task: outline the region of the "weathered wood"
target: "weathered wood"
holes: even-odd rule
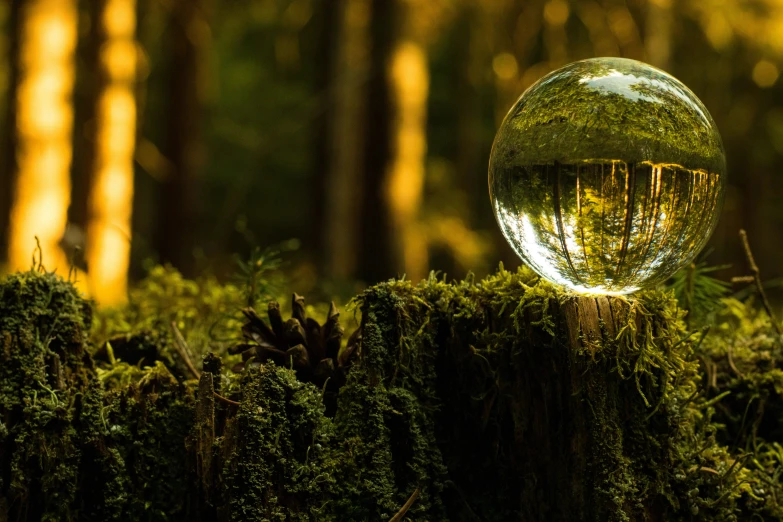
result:
[[[0,481],[0,520],[148,520],[151,509],[171,520],[217,521],[306,520],[360,522],[392,519],[416,490],[420,493],[403,514],[409,519],[460,522],[570,522],[574,521],[653,522],[783,519],[777,464],[758,454],[768,468],[746,467],[737,452],[717,441],[713,425],[704,425],[706,401],[695,392],[710,393],[693,360],[694,336],[688,335],[673,300],[664,293],[646,293],[635,299],[563,295],[522,270],[516,274],[503,272],[478,284],[451,285],[431,279],[417,286],[397,281],[372,287],[358,298],[362,324],[337,357],[301,363],[309,347],[288,347],[285,360],[258,362],[267,345],[235,376],[223,375],[219,356],[205,355],[198,386],[178,381],[159,358],[146,369],[113,360],[94,363],[86,350],[89,313],[74,289],[52,276],[28,272],[0,286],[0,303],[10,312],[0,315],[0,373],[9,392],[0,391],[0,469],[13,471],[14,482]],[[733,354],[743,388],[752,377],[769,386],[769,375],[753,374],[772,361],[770,353],[753,359],[745,349]],[[771,387],[755,415],[781,410],[777,392]],[[779,442],[779,429],[762,427],[765,441]],[[29,325],[44,325],[49,344],[39,343],[41,330],[28,331]],[[729,403],[732,415],[746,411],[745,400]],[[303,377],[302,367],[313,370],[312,379]],[[48,329],[56,313],[58,330]],[[66,386],[56,389],[60,371]],[[724,376],[712,386],[726,386]]]
[[[213,384],[213,374],[204,371],[200,377],[195,412],[195,421],[196,443],[195,453],[196,459],[196,473],[200,480],[202,502],[209,505],[213,502],[214,477],[213,460],[213,447],[215,439],[215,392]]]
[[[612,305],[609,297],[595,297],[598,308],[600,321],[607,339],[613,339],[616,335],[617,331],[612,311]]]

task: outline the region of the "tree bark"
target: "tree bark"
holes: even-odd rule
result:
[[[364,154],[364,138],[365,128],[364,112],[368,62],[367,43],[369,39],[368,24],[370,0],[343,0],[334,31],[337,33],[336,54],[330,76],[330,104],[332,108],[326,131],[328,152],[328,161],[321,170],[323,178],[322,203],[322,236],[324,273],[329,277],[341,280],[349,280],[355,273],[359,251],[360,213],[363,190],[361,171]]]
[[[10,222],[9,245],[9,263],[11,270],[29,269],[31,252],[36,249],[36,236],[45,254],[46,266],[68,273],[70,262],[61,244],[67,223],[67,214],[71,193],[70,170],[72,157],[71,144],[73,125],[73,109],[72,98],[75,75],[75,50],[77,38],[78,9],[75,0],[26,0],[19,2],[18,73],[15,102],[16,138],[14,153],[17,168]]]
[[[78,61],[81,65],[78,69],[78,87],[74,94],[74,153],[71,177],[72,181],[72,196],[68,214],[69,224],[79,228],[82,234],[86,231],[89,218],[89,193],[92,182],[92,174],[95,168],[97,150],[95,124],[97,106],[96,101],[106,82],[105,74],[100,69],[100,49],[106,41],[106,36],[100,19],[104,0],[95,0],[87,3],[87,15],[90,21],[88,33],[80,39],[77,49]],[[84,247],[82,236],[82,243],[77,246]]]
[[[404,4],[396,1],[390,2],[377,1],[373,3],[371,27],[372,49],[366,125],[365,170],[359,276],[370,283],[404,274],[415,280],[424,277],[428,264],[428,241],[418,219],[423,195],[427,140],[426,124],[429,72],[426,56],[425,38],[420,33],[415,4]]]
[[[167,142],[162,152],[170,162],[170,173],[161,183],[156,249],[162,262],[169,262],[187,274],[193,270],[193,249],[195,245],[195,228],[198,210],[197,203],[200,173],[204,160],[204,151],[202,141],[202,127],[206,50],[209,40],[209,31],[206,0],[176,0],[172,4],[168,33],[170,67]]]
[[[148,369],[114,359],[109,345],[97,360],[89,355],[90,308],[70,285],[53,275],[29,271],[8,277],[0,286],[0,428],[0,520],[150,520],[150,513],[166,514],[160,520],[241,521],[276,520],[347,522],[400,519],[486,522],[656,521],[781,520],[783,488],[776,480],[782,466],[768,448],[781,439],[778,423],[783,401],[771,382],[776,371],[770,353],[728,352],[728,365],[744,377],[731,383],[701,375],[697,352],[709,369],[711,351],[695,352],[702,342],[687,333],[674,300],[663,292],[648,292],[631,299],[566,295],[527,271],[500,272],[482,281],[448,284],[432,278],[415,286],[405,280],[382,283],[357,296],[362,326],[335,359],[345,373],[334,410],[323,406],[331,388],[303,381],[295,359],[279,365],[261,356],[285,348],[304,321],[309,331],[294,338],[317,344],[301,298],[295,295],[293,317],[284,324],[273,305],[268,325],[249,309],[243,333],[255,360],[246,357],[241,375],[221,375],[220,357],[205,355],[197,385],[180,383],[163,361],[174,352],[162,342]],[[717,441],[712,409],[709,388],[760,398],[748,385],[756,381],[766,387],[756,415],[769,411],[774,427],[753,432],[753,459]],[[732,437],[748,404],[738,399],[722,417]],[[51,342],[37,342],[45,332]]]
[[[8,252],[8,240],[10,233],[10,211],[13,201],[12,197],[15,191],[15,182],[17,167],[15,151],[17,142],[17,132],[16,97],[18,88],[19,72],[19,51],[21,31],[20,27],[22,2],[10,2],[7,13],[8,17],[6,21],[8,45],[8,85],[6,95],[4,127],[2,153],[0,176],[0,260],[6,259]]]
[[[374,0],[371,5],[370,32],[370,62],[365,119],[365,144],[364,171],[361,204],[361,227],[357,271],[357,277],[368,282],[376,282],[395,275],[401,267],[398,253],[393,250],[391,218],[384,193],[387,170],[393,154],[392,148],[393,102],[391,88],[387,75],[387,69],[395,44],[398,40],[399,0]]]

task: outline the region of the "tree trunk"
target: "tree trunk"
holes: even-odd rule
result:
[[[671,0],[656,0],[648,3],[646,17],[645,37],[644,41],[647,60],[650,64],[667,71],[669,70],[669,61],[671,53],[672,41],[673,8]]]
[[[131,219],[134,189],[134,160],[137,116],[135,94],[137,51],[135,38],[136,22],[136,0],[99,0],[99,17],[94,21],[100,25],[102,44],[99,62],[100,86],[95,99],[95,153],[93,157],[89,198],[87,234],[88,285],[92,298],[105,305],[115,305],[126,300],[128,270],[130,261],[131,239]]]
[[[17,168],[15,152],[17,140],[17,132],[16,99],[19,77],[19,50],[21,34],[21,8],[22,2],[11,2],[8,8],[6,21],[8,48],[8,80],[5,104],[6,110],[4,124],[2,155],[0,162],[0,260],[6,260],[8,253],[8,241],[10,230],[10,211],[13,201]]]
[[[168,140],[163,152],[170,162],[171,170],[161,184],[161,188],[156,249],[162,262],[169,262],[186,273],[192,273],[199,178],[204,159],[202,139],[202,127],[206,50],[210,38],[208,25],[206,0],[176,0],[172,3],[169,30],[170,73],[169,88]]]
[[[392,94],[387,75],[387,70],[395,45],[398,40],[400,8],[398,0],[373,0],[371,4],[370,33],[370,63],[364,131],[365,135],[364,170],[361,204],[361,227],[357,271],[357,277],[368,282],[376,282],[396,275],[402,266],[397,253],[393,250],[391,217],[384,192],[387,171],[392,158],[392,127],[394,119]]]
[[[367,43],[369,37],[368,28],[369,0],[344,0],[337,25],[337,47],[330,80],[330,103],[332,107],[327,129],[328,145],[328,163],[322,171],[324,178],[322,196],[323,207],[322,224],[323,263],[325,275],[341,280],[349,280],[355,272],[359,247],[359,218],[363,191],[362,187],[361,166],[363,161],[365,125],[363,96],[367,92],[366,85],[368,64]]]
[[[359,277],[372,282],[403,274],[415,280],[425,276],[428,264],[428,241],[419,222],[419,210],[423,196],[426,149],[426,121],[429,78],[426,50],[422,37],[416,29],[416,5],[395,2],[373,2],[371,27],[372,49],[366,125],[365,169],[362,224],[363,228],[359,272]]]
[[[634,298],[580,297],[562,293],[527,270],[500,272],[478,283],[471,280],[448,284],[432,278],[417,285],[397,280],[372,287],[356,299],[362,314],[361,329],[333,359],[324,359],[335,380],[318,387],[302,371],[300,356],[317,356],[319,343],[300,297],[294,295],[293,318],[283,324],[278,307],[270,306],[269,325],[247,309],[244,331],[255,361],[246,358],[241,375],[222,374],[220,357],[205,355],[198,385],[178,383],[179,369],[163,363],[177,351],[163,343],[155,347],[149,369],[116,360],[108,344],[97,360],[88,355],[91,311],[70,285],[53,275],[27,271],[7,278],[0,287],[0,440],[0,520],[149,520],[152,512],[161,520],[244,521],[277,520],[361,522],[393,519],[502,522],[657,521],[781,520],[780,464],[770,444],[783,440],[778,427],[783,401],[771,383],[777,370],[769,357],[737,346],[733,356],[719,357],[686,332],[674,300],[664,292],[646,292]],[[720,422],[732,438],[747,425],[741,416],[760,395],[748,386],[764,386],[763,402],[753,411],[758,427],[766,410],[774,426],[735,439],[759,445],[751,459],[716,441],[715,403],[729,391],[739,399],[725,404]],[[306,338],[307,348],[297,344],[289,361],[279,366],[261,356]],[[726,374],[743,372],[740,379],[715,378],[715,368]],[[122,357],[133,361],[132,347],[124,347]],[[297,341],[289,336],[305,323]],[[49,343],[36,342],[45,333]]]
[[[9,265],[13,270],[29,269],[31,253],[35,250],[37,236],[44,254],[46,267],[68,274],[70,264],[62,247],[62,240],[66,227],[71,188],[70,179],[72,127],[73,123],[72,93],[75,74],[74,59],[77,36],[77,8],[75,0],[26,0],[18,2],[20,31],[18,53],[18,77],[14,112],[16,124],[15,150],[17,169],[10,223],[9,244]]]
[[[71,172],[72,192],[71,202],[68,212],[69,227],[74,227],[73,245],[83,250],[78,263],[81,269],[86,269],[83,257],[85,244],[85,235],[89,219],[89,195],[97,152],[95,121],[97,105],[96,100],[106,81],[101,71],[100,60],[100,51],[106,40],[101,21],[101,15],[103,0],[95,0],[87,3],[86,14],[89,20],[87,35],[80,36],[77,49],[78,79],[74,95],[74,118],[73,159]]]
[[[331,169],[333,152],[330,130],[338,109],[336,105],[336,93],[340,80],[336,80],[337,64],[339,57],[341,30],[341,21],[345,7],[344,2],[340,0],[333,0],[319,3],[312,19],[317,20],[317,30],[314,38],[317,48],[314,52],[323,56],[314,69],[313,90],[320,99],[322,106],[315,118],[312,126],[313,154],[314,158],[312,175],[315,180],[315,190],[312,191],[310,208],[311,214],[309,221],[314,224],[328,224],[329,206],[327,191],[335,174]],[[328,226],[312,226],[305,243],[313,246],[313,257],[320,269],[325,265],[329,256],[329,244],[327,234],[322,232]]]

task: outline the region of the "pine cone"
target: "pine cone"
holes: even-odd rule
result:
[[[244,342],[229,349],[229,353],[234,354],[241,353],[244,361],[234,366],[233,371],[240,371],[248,364],[272,361],[280,366],[291,367],[295,370],[299,379],[306,382],[311,382],[320,387],[327,386],[327,391],[336,392],[345,381],[345,373],[358,343],[358,336],[352,336],[346,349],[340,350],[344,330],[339,323],[339,312],[332,301],[326,321],[322,326],[315,320],[306,316],[305,299],[294,292],[292,300],[292,317],[284,322],[277,302],[269,302],[267,313],[269,320],[269,325],[251,307],[241,310],[247,320],[242,329]]]

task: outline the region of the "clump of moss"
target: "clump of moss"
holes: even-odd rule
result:
[[[228,454],[223,472],[230,504],[230,519],[239,521],[274,520],[325,520],[325,514],[329,512],[330,492],[335,486],[330,451],[334,438],[331,420],[324,416],[322,398],[319,389],[298,381],[293,371],[270,364],[244,372],[242,379],[242,402],[221,443],[226,446]]]
[[[783,358],[783,343],[773,328],[769,318],[761,307],[755,305],[752,299],[743,302],[733,298],[726,298],[717,312],[713,324],[696,350],[704,375],[703,400],[711,404],[709,421],[716,440],[728,447],[745,469],[737,474],[743,476],[742,490],[746,491],[756,509],[770,520],[783,520],[783,506],[779,504],[783,458],[783,430],[780,423],[783,418],[783,373],[780,368]]]
[[[780,430],[780,342],[751,305],[728,300],[717,314],[720,336],[688,331],[672,293],[648,291],[629,299],[567,295],[524,268],[512,273],[502,269],[487,279],[450,282],[432,276],[421,284],[394,280],[368,289],[354,300],[363,317],[353,359],[333,414],[325,415],[323,388],[299,380],[290,364],[247,365],[239,376],[227,373],[218,355],[206,354],[197,389],[167,357],[133,363],[115,356],[110,342],[97,365],[90,356],[90,307],[71,285],[51,274],[31,272],[8,277],[0,285],[0,520],[303,520],[344,521],[389,520],[412,498],[405,516],[419,520],[488,521],[528,520],[681,521],[781,520],[783,449]],[[166,327],[155,319],[162,311],[138,313],[139,325],[127,324],[133,336]],[[220,306],[194,306],[186,317],[203,336],[205,319],[229,301]],[[166,333],[144,339],[158,354],[174,353]],[[118,312],[125,322],[137,312]]]
[[[120,307],[99,310],[92,333],[98,357],[107,362],[106,343],[111,341],[115,357],[129,364],[153,365],[159,359],[179,377],[191,377],[181,358],[173,348],[176,341],[173,324],[184,338],[194,360],[198,360],[209,351],[224,353],[228,347],[239,339],[243,322],[241,313],[246,297],[242,288],[233,284],[221,284],[215,277],[205,276],[197,280],[186,279],[176,270],[167,266],[155,266],[138,285],[130,290],[127,304]]]
[[[4,500],[0,505],[0,519],[69,520],[73,517],[73,504],[77,491],[77,470],[81,454],[78,442],[78,432],[74,429],[72,404],[79,390],[84,388],[93,380],[91,360],[86,350],[91,318],[90,306],[74,291],[72,286],[55,275],[32,271],[7,276],[0,285],[0,413],[3,425],[0,441],[0,495]]]
[[[89,335],[92,317],[90,304],[71,285],[54,274],[36,270],[7,276],[0,284],[0,337],[2,344],[0,351],[0,418],[3,426],[0,435],[0,520],[129,520],[168,520],[183,513],[185,455],[182,444],[192,425],[192,400],[163,365],[136,370],[138,378],[107,394],[90,355]]]
[[[146,277],[129,291],[128,302],[118,307],[97,309],[91,335],[93,356],[102,363],[108,363],[115,370],[108,383],[115,383],[122,366],[114,365],[114,359],[131,366],[150,366],[161,360],[179,380],[194,378],[175,347],[179,343],[193,361],[198,361],[209,353],[215,353],[224,359],[225,366],[229,368],[242,362],[242,358],[229,349],[242,341],[242,327],[246,319],[242,312],[245,308],[275,298],[280,278],[270,275],[268,271],[277,269],[279,262],[268,253],[256,251],[248,262],[240,263],[239,275],[228,282],[221,282],[214,276],[208,274],[190,280],[170,266],[156,266],[150,269]],[[326,322],[328,306],[307,305],[304,309],[308,315],[322,324]],[[265,280],[272,277],[272,283]]]
[[[606,300],[611,312],[590,327],[589,310],[603,305],[564,294],[525,269],[513,273],[502,270],[483,281],[448,284],[433,277],[419,285],[396,281],[371,288],[358,299],[363,311],[362,360],[375,387],[398,385],[416,397],[417,409],[435,430],[432,462],[444,462],[447,471],[437,482],[449,519],[469,520],[468,512],[483,520],[508,520],[521,516],[527,520],[732,520],[753,515],[771,520],[780,515],[776,499],[783,494],[777,476],[779,465],[766,457],[766,467],[751,466],[744,456],[715,437],[719,427],[712,421],[717,402],[707,397],[694,348],[702,336],[688,333],[673,295],[658,291],[644,292],[629,300]]]
[[[188,457],[184,442],[192,430],[194,405],[192,397],[162,363],[143,370],[140,379],[121,389],[108,391],[104,394],[101,389],[93,389],[85,395],[80,412],[80,437],[84,450],[80,468],[81,516],[88,520],[138,520],[157,521],[180,520],[187,511],[188,476],[185,470]]]

